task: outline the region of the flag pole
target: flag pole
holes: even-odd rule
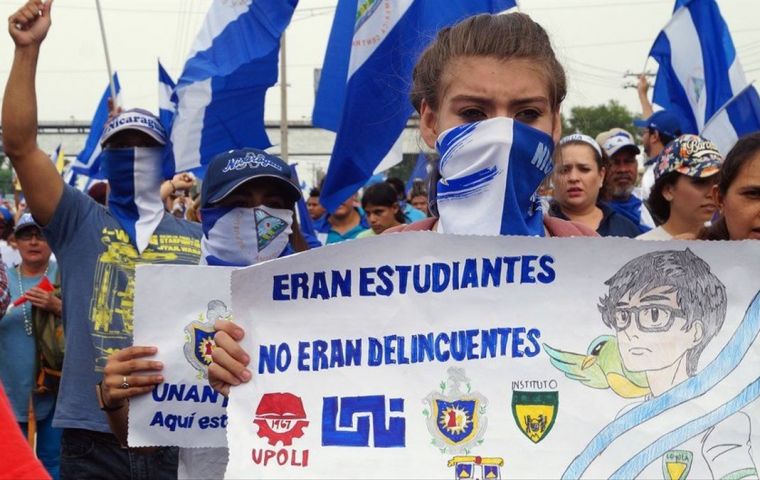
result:
[[[95,0],[98,16],[105,56],[109,79],[110,91],[111,92],[112,106],[113,111],[116,111],[118,104],[118,100],[116,96],[116,91],[114,82],[106,36],[100,3],[100,0]]]
[[[286,50],[286,34],[284,31],[281,36],[280,49],[280,83],[281,105],[280,133],[281,137],[280,144],[280,155],[283,161],[288,162],[288,128],[287,95]]]

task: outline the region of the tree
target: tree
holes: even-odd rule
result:
[[[578,106],[572,108],[568,119],[563,119],[563,135],[575,133],[583,133],[595,138],[601,132],[617,127],[622,128],[637,136],[637,129],[633,123],[634,116],[628,109],[615,100],[611,100],[605,105],[600,105],[588,107]]]

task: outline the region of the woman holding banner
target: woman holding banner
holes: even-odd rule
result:
[[[543,215],[535,193],[541,182],[552,169],[551,154],[561,134],[560,106],[566,95],[566,77],[544,29],[523,13],[512,13],[504,15],[476,15],[439,32],[437,38],[423,53],[414,70],[411,100],[420,115],[420,133],[427,145],[438,149],[442,159],[434,177],[441,180],[431,183],[437,190],[431,192],[431,213],[437,216],[408,225],[391,228],[386,231],[433,230],[444,233],[496,235],[565,236],[597,236],[596,232],[584,225]],[[253,374],[246,368],[251,357],[236,343],[245,335],[240,326],[218,320],[212,364],[209,369],[210,384],[217,390],[228,396],[230,386],[249,381]]]

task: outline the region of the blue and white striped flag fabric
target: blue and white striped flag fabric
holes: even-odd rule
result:
[[[750,304],[740,325],[715,359],[696,375],[672,388],[662,395],[647,400],[628,411],[602,429],[573,461],[563,475],[563,479],[594,478],[635,479],[650,463],[660,461],[663,455],[736,414],[760,397],[760,378],[757,367],[760,357],[760,293]],[[720,451],[708,452],[713,459],[735,449],[746,448],[746,437],[743,445],[733,441]],[[728,476],[722,478],[756,478],[758,472],[745,470],[742,475]]]
[[[177,112],[171,134],[177,171],[195,170],[198,175],[203,172],[197,168],[206,164],[216,154],[234,148],[253,147],[262,149],[271,146],[264,127],[264,101],[266,90],[277,81],[279,47],[281,35],[290,21],[298,0],[214,0],[208,12],[176,87]]]
[[[159,192],[163,181],[162,168],[164,153],[162,148],[139,148],[113,149],[107,151],[108,159],[105,163],[110,186],[108,206],[110,212],[128,235],[132,243],[141,254],[148,245],[151,237],[164,216],[164,205]]]
[[[171,77],[160,62],[158,61],[159,110],[159,119],[166,132],[170,132],[171,128],[177,108],[176,100],[176,96],[174,92],[176,86]]]
[[[713,141],[718,147],[720,152],[725,156],[734,145],[738,139],[747,134],[760,131],[760,97],[755,87],[750,85],[728,102],[705,126],[701,134],[705,138]]]
[[[320,200],[328,210],[333,211],[346,199],[355,193],[374,172],[397,142],[413,110],[408,97],[413,68],[420,53],[440,29],[474,14],[486,12],[500,12],[516,6],[515,0],[446,0],[444,9],[436,0],[372,0],[359,2],[339,2],[323,71],[319,89],[328,88],[329,92],[318,95],[315,107],[316,124],[328,127],[338,125],[337,135]],[[323,114],[332,107],[340,122]],[[353,26],[350,38],[346,33],[348,21]],[[344,78],[343,82],[334,83],[336,79]]]
[[[99,174],[100,164],[99,158],[101,151],[100,139],[109,116],[108,101],[111,95],[110,89],[110,85],[107,85],[91,121],[90,132],[87,138],[83,149],[72,163],[72,169],[76,172],[91,177],[103,178],[101,174]],[[113,77],[114,85],[117,97],[116,105],[117,103],[121,88],[117,73],[114,72]]]
[[[748,85],[727,26],[715,0],[678,0],[673,17],[658,36],[649,54],[659,65],[653,91],[653,102],[679,115],[685,122],[682,129],[684,133],[699,133],[722,106]]]

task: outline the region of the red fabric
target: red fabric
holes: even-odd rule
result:
[[[0,476],[0,480],[43,479],[50,479],[50,476],[32,451],[23,435],[1,384],[0,385],[0,433]]]
[[[568,221],[554,217],[544,216],[544,224],[551,237],[572,237],[576,236],[591,237],[598,237],[599,235],[592,229],[582,224],[576,222]],[[400,225],[388,229],[382,233],[391,233],[417,231],[431,231],[437,219],[433,218],[427,218],[411,224]]]

